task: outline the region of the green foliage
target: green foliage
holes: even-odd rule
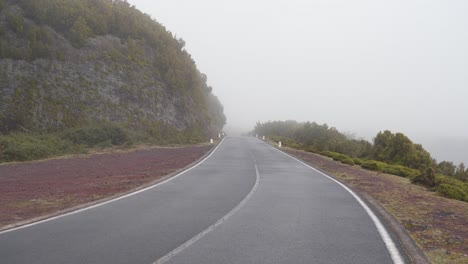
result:
[[[175,127],[171,125],[166,122],[153,122],[153,123],[146,125],[143,131],[145,134],[141,135],[142,141],[160,145],[185,144],[194,144],[203,142],[207,140],[206,136],[202,128],[198,125],[193,125],[189,127],[184,130],[179,130]]]
[[[5,58],[29,60],[33,60],[39,58],[50,58],[52,55],[50,44],[51,44],[51,38],[45,26],[40,27],[35,24],[30,22],[26,22],[21,13],[17,13],[9,10],[5,12],[7,28],[0,24],[0,35],[5,35],[5,37],[0,39],[0,58]],[[12,32],[13,32],[16,37],[12,38]]]
[[[0,132],[17,131],[24,131],[27,129],[23,129],[30,123],[31,119],[34,114],[35,101],[34,100],[36,93],[36,82],[27,80],[22,80],[21,84],[22,88],[15,87],[13,95],[8,101],[4,101],[6,110],[4,115],[0,116],[0,122],[2,125],[0,128]],[[25,104],[28,107],[24,107]]]
[[[320,125],[313,123],[300,123],[293,121],[271,121],[263,124],[259,122],[250,134],[264,135],[277,141],[282,141],[284,145],[288,145],[295,148],[316,152],[346,164],[352,165],[357,164],[364,168],[369,170],[391,174],[408,178],[414,183],[418,183],[430,188],[434,188],[443,196],[468,202],[468,170],[463,163],[457,166],[450,162],[445,161],[438,164],[432,158],[430,154],[419,144],[415,144],[407,137],[401,133],[394,134],[389,131],[379,132],[375,138],[373,145],[364,140],[354,140],[348,138],[334,128],[329,128],[326,124]],[[450,176],[435,175],[435,173],[442,173]]]
[[[383,170],[387,165],[388,164],[379,161],[373,160],[366,160],[361,166],[366,169],[374,171],[382,172]]]
[[[86,148],[95,147],[101,147],[120,146],[126,144],[131,144],[131,139],[126,130],[119,126],[114,124],[106,124],[102,125],[90,126],[73,129],[70,129],[62,133],[35,135],[23,133],[12,133],[8,135],[0,135],[0,162],[19,161],[24,161],[40,159],[55,156],[73,153],[80,153],[84,152]]]
[[[382,172],[395,175],[404,177],[412,179],[413,178],[421,174],[421,173],[419,170],[413,169],[400,165],[387,165],[383,167]]]
[[[62,138],[70,141],[77,145],[84,145],[88,147],[93,147],[97,146],[102,147],[108,147],[114,145],[119,146],[124,144],[131,143],[130,137],[125,129],[117,125],[113,124],[106,124],[102,125],[88,126],[74,129],[70,129],[64,132]]]
[[[400,133],[393,134],[390,131],[380,132],[376,137],[373,145],[364,140],[356,140],[348,138],[334,128],[329,128],[326,124],[320,125],[313,123],[299,123],[294,121],[258,123],[252,133],[274,137],[281,137],[283,142],[293,141],[298,143],[293,146],[303,149],[310,149],[317,152],[348,164],[358,164],[367,169],[411,178],[420,174],[418,168],[425,167],[432,165],[433,161],[429,153],[424,150],[421,145],[414,144],[404,135]],[[369,157],[374,157],[374,160],[364,160]],[[356,158],[348,160],[344,156]]]
[[[8,1],[0,0],[3,5],[17,5],[21,9],[15,8],[3,9],[7,22],[5,27],[1,26],[0,33],[0,58],[31,61],[38,58],[82,60],[88,57],[78,58],[68,56],[70,52],[67,40],[79,51],[89,38],[109,35],[120,38],[121,45],[105,46],[95,54],[107,54],[106,64],[113,70],[123,71],[127,75],[132,91],[132,97],[145,96],[138,89],[143,86],[140,79],[131,80],[135,72],[147,72],[153,85],[160,84],[166,88],[165,94],[173,98],[180,98],[182,103],[176,109],[181,113],[195,113],[196,120],[187,121],[183,126],[191,126],[190,122],[196,122],[201,129],[191,127],[182,132],[181,138],[200,138],[196,133],[202,131],[204,137],[220,130],[226,122],[223,107],[216,96],[212,94],[212,88],[207,85],[207,77],[197,69],[194,61],[184,48],[186,42],[178,38],[148,15],[144,14],[124,0],[12,0]],[[60,103],[68,111],[63,119],[58,115],[50,122],[59,123],[58,129],[82,126],[87,114],[81,102],[72,102],[67,98]],[[22,112],[4,121],[9,124],[8,129],[1,129],[5,133],[37,129],[22,117],[30,117],[37,118],[45,113],[35,113],[31,115],[24,102],[18,106]],[[42,80],[41,86],[61,86],[60,80],[52,83]],[[93,60],[100,60],[97,55]],[[21,124],[15,124],[18,119]],[[18,85],[17,89],[24,89]],[[4,103],[0,98],[0,104]]]
[[[275,122],[259,123],[258,122],[252,134],[257,134],[266,136],[270,138],[275,137],[280,137],[295,141],[297,145],[300,145],[302,149],[314,152],[330,151],[337,152],[353,157],[365,157],[371,154],[371,144],[364,140],[359,140],[349,139],[335,128],[329,128],[327,124],[320,125],[314,122],[300,123],[293,121],[273,121]]]
[[[56,136],[52,135],[30,135],[22,133],[16,133],[18,134],[0,135],[0,162],[21,161],[26,161],[46,158],[53,156],[62,155],[68,153],[72,153],[83,152],[82,148],[73,145],[71,142],[62,140]]]
[[[443,161],[439,163],[436,168],[437,173],[438,173],[449,176],[454,176],[457,167],[452,163],[454,162]]]
[[[354,161],[350,157],[343,155],[345,156],[341,158],[338,160],[342,163],[353,166],[355,165]]]
[[[338,153],[330,151],[324,151],[320,153],[321,155],[326,156],[332,158],[337,154],[338,154]]]
[[[434,175],[434,171],[432,168],[428,168],[425,172],[418,176],[412,179],[412,182],[420,184],[435,190],[442,195],[448,198],[455,199],[462,201],[468,202],[468,183],[464,182],[453,177],[440,174]]]
[[[294,140],[289,138],[278,136],[273,136],[275,137],[271,137],[271,140],[275,141],[276,143],[281,142],[283,147],[289,147],[298,149],[302,149],[303,147],[301,144]]]
[[[454,177],[462,181],[468,182],[468,169],[466,168],[465,167],[464,163],[460,163],[456,168],[455,172],[454,173]]]
[[[436,190],[444,196],[450,198],[468,202],[468,183],[459,180],[453,177],[446,176],[439,174],[435,176],[435,180]]]
[[[361,166],[365,161],[363,159],[357,158],[353,158],[353,160],[356,165],[360,165]]]
[[[351,166],[355,165],[354,160],[349,157],[346,155],[334,152],[329,151],[325,151],[321,153],[321,154],[325,156],[331,157],[332,159]]]
[[[461,186],[445,184],[441,184],[436,187],[436,191],[438,192],[445,197],[458,200],[468,202],[468,192],[460,187]]]
[[[73,43],[77,46],[82,46],[88,38],[92,35],[92,31],[91,30],[88,26],[86,21],[83,17],[79,16],[75,21],[71,28],[70,29],[70,36]]]
[[[205,138],[203,131],[203,130],[200,126],[196,125],[192,125],[184,130],[183,133],[183,142],[181,143],[189,143],[193,144],[203,142]]]
[[[301,148],[305,151],[307,152],[314,153],[318,153],[318,152],[315,148],[311,146],[307,146],[307,147],[302,146]],[[301,146],[298,142],[297,144],[300,146]]]
[[[372,151],[372,157],[377,160],[391,164],[398,164],[417,169],[434,165],[433,164],[433,160],[428,152],[423,149],[421,145],[415,144],[407,137],[401,133],[394,134],[387,130],[386,131],[378,133],[374,140],[374,143]]]
[[[374,160],[365,160],[367,161],[362,161],[361,166],[366,169],[390,174],[409,178],[412,178],[417,176],[420,175],[420,171],[415,169],[413,169],[400,165],[391,165],[384,162],[382,162]]]
[[[2,22],[0,26],[0,58],[30,61],[39,58],[48,59],[48,69],[37,68],[37,72],[27,76],[15,76],[0,70],[2,84],[15,78],[13,90],[0,98],[0,129],[2,144],[0,148],[0,161],[29,160],[53,156],[93,147],[126,146],[135,142],[158,144],[181,144],[202,142],[221,129],[226,121],[223,106],[207,84],[207,77],[198,70],[192,58],[184,49],[185,42],[170,32],[148,15],[144,14],[124,0],[0,0]],[[98,87],[100,82],[82,77],[75,85],[54,74],[54,61],[68,59],[74,63],[93,62],[96,69],[105,64],[109,71],[123,72],[127,81],[119,106],[110,103],[99,97]],[[149,96],[174,99],[179,128],[162,120],[156,121],[154,115],[144,113],[145,107],[138,105],[144,96]],[[120,44],[103,46],[101,50],[81,49],[89,38],[109,35],[120,38]],[[104,123],[95,126],[97,117],[108,116],[121,106],[128,114],[115,115],[122,125]],[[149,89],[149,85],[165,88],[160,97]],[[48,136],[32,134],[31,130],[40,133],[53,133]],[[86,54],[76,59],[69,54]],[[138,107],[130,107],[125,100],[131,101]],[[96,110],[95,116],[89,113]],[[185,121],[179,126],[180,119]],[[4,8],[9,5],[16,8]]]
[[[7,23],[10,28],[17,33],[23,33],[24,29],[24,21],[23,17],[17,14],[9,14],[7,17]]]
[[[114,35],[126,41],[129,48],[128,58],[141,64],[146,59],[138,43],[145,43],[151,47],[156,54],[154,66],[166,83],[174,89],[189,91],[195,96],[208,86],[202,81],[191,57],[184,49],[184,43],[182,39],[177,39],[167,30],[148,15],[142,13],[126,1],[120,0],[84,0],[80,1],[72,0],[18,0],[20,5],[28,17],[40,24],[45,24],[67,37],[78,47],[82,46],[87,38],[97,35]]]
[[[80,127],[64,130],[66,131],[56,133],[35,135],[23,133],[12,133],[8,135],[0,135],[0,162],[23,161],[34,160],[74,153],[82,153],[91,148],[120,147],[127,147],[137,143],[164,145],[183,144],[193,144],[203,142],[207,140],[200,126],[194,125],[182,131],[164,122],[156,122],[145,129],[134,129],[130,130],[118,124],[108,123]]]
[[[173,126],[165,122],[153,122],[150,126],[146,128],[146,130],[149,136],[149,139],[152,143],[165,145],[166,144],[177,144],[181,142],[182,140],[181,139],[182,133]]]

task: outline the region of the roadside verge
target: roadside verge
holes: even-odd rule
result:
[[[322,156],[312,153],[286,148],[282,148],[281,150],[303,161],[333,177],[357,193],[381,218],[389,229],[397,236],[396,240],[400,241],[406,251],[411,258],[413,263],[449,263],[468,263],[468,248],[465,244],[468,239],[468,203],[445,198],[427,190],[423,187],[412,184],[408,179],[392,175],[368,171],[356,166],[345,165]]]
[[[155,187],[183,174],[197,166],[213,154],[223,141],[216,146],[208,145],[177,148],[154,148],[125,153],[113,153],[88,156],[84,158],[77,158],[50,160],[39,162],[31,162],[23,164],[14,164],[0,167],[0,201],[0,233],[8,232],[67,215],[73,214],[122,199]]]

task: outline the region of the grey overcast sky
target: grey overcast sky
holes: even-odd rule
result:
[[[468,163],[468,0],[239,0],[235,1],[219,0],[129,0],[131,4],[154,18],[172,32],[186,41],[186,47],[201,71],[207,74],[209,83],[223,104],[228,121],[227,130],[249,131],[257,121],[280,120],[316,121],[334,126],[340,131],[353,133],[358,137],[370,139],[379,131],[387,129],[396,132],[402,132],[434,153],[436,158]]]

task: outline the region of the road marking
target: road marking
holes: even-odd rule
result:
[[[351,194],[358,202],[362,206],[373,222],[377,229],[392,259],[394,264],[403,264],[405,263],[401,255],[394,242],[382,223],[369,207],[363,201],[360,197],[345,185],[337,180],[326,174],[320,171],[306,163],[278,149],[262,141],[261,142],[285,155],[290,158],[294,159],[307,167],[313,170],[321,175],[326,177],[338,184]]]
[[[193,166],[165,180],[148,187],[113,199],[87,207],[63,214],[49,218],[21,226],[6,230],[0,232],[0,235],[11,232],[26,228],[40,224],[58,219],[64,217],[72,215],[92,209],[126,198],[133,196],[157,187],[161,185],[171,181],[188,172],[196,168],[205,161],[212,156],[221,145],[224,141],[225,137],[209,155],[199,162]]]
[[[227,214],[222,218],[212,225],[194,237],[184,243],[153,263],[154,264],[160,264],[165,263],[184,250],[189,247],[209,233],[211,232],[228,219],[235,214],[238,210],[242,208],[245,204],[253,195],[257,189],[259,184],[259,179],[260,179],[258,167],[255,159],[252,154],[252,156],[254,163],[256,175],[256,179],[255,183],[253,187],[247,196],[234,208]]]

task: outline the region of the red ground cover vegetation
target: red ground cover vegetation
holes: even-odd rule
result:
[[[149,148],[132,151],[90,155],[33,162],[0,165],[0,229],[15,223],[42,216],[108,197],[127,192],[138,187],[155,181],[188,165],[197,160],[210,150],[212,146],[191,146],[176,148]]]

